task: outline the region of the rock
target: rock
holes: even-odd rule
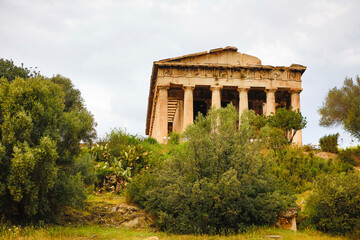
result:
[[[137,217],[132,220],[128,221],[123,223],[122,226],[129,228],[134,228],[145,227],[144,225],[146,224],[145,217],[141,216],[142,217]]]
[[[296,218],[297,213],[297,209],[295,208],[290,208],[280,214],[277,221],[276,226],[277,227],[285,229],[295,231],[296,233],[297,229]]]
[[[338,154],[327,152],[319,152],[321,153],[317,153],[314,155],[324,159],[334,159],[338,157]]]
[[[152,237],[145,239],[148,240],[158,240],[160,239],[156,236],[152,236]]]
[[[280,217],[286,218],[290,219],[296,216],[297,212],[297,209],[295,208],[290,208],[280,214]]]

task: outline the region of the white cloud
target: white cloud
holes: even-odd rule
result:
[[[326,24],[331,20],[337,18],[342,15],[344,15],[347,11],[351,9],[351,4],[345,1],[318,0],[313,0],[310,5],[311,9],[309,14],[299,18],[299,21],[305,23],[314,27],[320,27]]]
[[[302,111],[312,117],[308,132],[304,131],[304,142],[316,142],[318,137],[326,134],[324,129],[318,127],[316,110],[320,106],[327,89],[341,85],[345,76],[356,76],[360,68],[360,16],[358,12],[360,1],[350,0],[337,1],[329,0],[310,0],[298,1],[276,0],[272,1],[216,0],[100,0],[52,0],[46,1],[0,0],[0,21],[5,24],[0,25],[0,57],[13,59],[17,64],[22,62],[27,66],[37,66],[41,72],[49,76],[58,73],[71,78],[74,83],[81,91],[86,104],[99,124],[98,131],[101,137],[113,127],[126,127],[130,133],[144,133],[147,102],[152,61],[231,45],[238,47],[239,51],[259,57],[265,65],[287,65],[298,63],[309,67],[303,76]]]
[[[360,46],[352,46],[354,47],[344,49],[344,50],[340,52],[337,59],[339,63],[340,64],[347,67],[350,66],[359,67],[360,65]]]

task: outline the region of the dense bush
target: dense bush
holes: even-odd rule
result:
[[[322,151],[334,153],[338,153],[338,140],[339,134],[337,133],[335,134],[325,135],[325,136],[319,139],[319,145]]]
[[[354,166],[356,166],[360,164],[360,147],[358,146],[356,147],[349,147],[345,149],[339,151],[339,158],[342,162],[350,164]]]
[[[293,198],[282,191],[270,170],[269,162],[263,157],[261,150],[265,148],[266,140],[259,137],[257,129],[253,125],[256,116],[252,111],[243,113],[240,129],[237,125],[238,116],[234,106],[230,106],[218,110],[212,109],[207,117],[198,116],[194,124],[189,126],[185,132],[186,142],[179,145],[174,145],[173,152],[159,169],[153,169],[137,176],[133,180],[128,186],[127,191],[129,198],[157,216],[159,227],[163,230],[179,233],[221,233],[225,234],[244,230],[253,225],[264,225],[274,223],[279,212],[289,206]]]
[[[287,188],[289,190],[296,193],[300,193],[311,189],[315,180],[317,176],[323,173],[327,173],[340,172],[348,170],[350,166],[341,162],[332,159],[326,160],[322,158],[316,156],[312,153],[304,154],[302,148],[298,147],[292,147],[288,146],[280,151],[274,157],[271,161],[273,161],[272,168],[274,173],[279,180],[283,181],[283,183]]]
[[[307,207],[309,209],[310,221],[315,225],[317,229],[326,232],[340,234],[345,234],[349,233],[358,236],[355,238],[360,238],[360,176],[358,173],[351,172],[347,173],[327,175],[323,175],[317,179],[313,193],[308,200]]]
[[[89,142],[95,137],[95,125],[93,117],[85,108],[79,91],[74,89],[71,80],[58,75],[49,79],[41,76],[33,78],[28,69],[17,69],[13,75],[11,69],[6,66],[6,76],[16,77],[10,81],[4,78],[0,78],[0,215],[8,220],[16,222],[27,222],[52,219],[59,211],[60,207],[71,204],[77,204],[84,199],[82,178],[78,173],[72,171],[81,151],[80,146],[80,141]],[[27,79],[17,77],[18,71],[26,75]],[[5,64],[1,60],[0,65]],[[0,66],[2,72],[4,66]]]

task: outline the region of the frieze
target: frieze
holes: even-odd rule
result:
[[[214,69],[210,68],[208,69],[206,69],[205,73],[205,77],[213,77],[214,73]]]
[[[250,69],[248,69],[246,74],[246,78],[249,79],[254,79],[255,77],[255,71],[254,71]]]
[[[198,77],[202,78],[237,79],[258,79],[281,80],[292,80],[301,81],[301,77],[302,73],[300,71],[291,69],[287,69],[283,67],[279,68],[268,68],[244,67],[199,67],[187,66],[181,67],[177,66],[173,67],[169,66],[164,66],[159,68],[158,72],[158,76],[167,77]]]
[[[164,69],[164,75],[167,76],[171,76],[173,71],[173,69],[171,68],[168,68]]]
[[[269,71],[267,70],[261,70],[260,73],[260,78],[263,79],[268,79],[269,77]]]
[[[292,71],[290,71],[289,74],[289,79],[292,80],[296,80],[296,72]]]

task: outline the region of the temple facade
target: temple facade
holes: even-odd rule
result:
[[[224,107],[230,103],[237,107],[240,113],[247,108],[253,110],[258,114],[264,114],[268,115],[275,112],[279,108],[296,109],[300,110],[301,77],[307,67],[293,63],[290,67],[262,65],[260,60],[256,57],[241,53],[234,47],[225,47],[179,57],[166,59],[154,62],[152,72],[149,95],[146,125],[146,134],[156,139],[161,143],[166,143],[170,132],[176,132],[180,133],[185,130],[186,126],[193,122],[199,112],[205,115],[212,105],[217,108]],[[302,134],[299,130],[294,138],[294,142],[300,145],[302,144]]]

